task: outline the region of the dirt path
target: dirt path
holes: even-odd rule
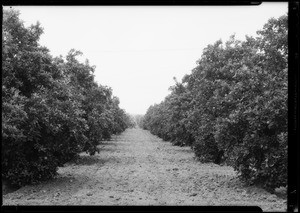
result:
[[[14,192],[3,196],[3,205],[240,205],[258,205],[265,211],[284,211],[286,207],[286,200],[278,197],[256,187],[244,187],[238,180],[235,173],[231,167],[208,164],[202,164],[194,159],[194,154],[190,148],[173,146],[168,142],[164,142],[157,137],[152,135],[147,131],[139,129],[129,129],[118,136],[114,136],[112,140],[100,145],[102,148],[99,155],[91,156],[83,153],[78,162],[66,165],[58,170],[59,175],[56,179],[43,183],[31,186],[26,186]]]

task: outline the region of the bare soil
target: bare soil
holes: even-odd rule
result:
[[[106,141],[100,145],[101,149],[100,153],[93,156],[82,153],[77,161],[69,163],[58,169],[58,175],[55,179],[35,185],[29,185],[12,192],[3,195],[3,205],[162,205],[217,206],[243,206],[248,205],[261,207],[263,211],[286,211],[286,198],[272,194],[260,188],[252,186],[246,186],[238,180],[236,173],[232,167],[206,163],[205,165],[196,160],[192,150],[188,147],[179,147],[163,141],[157,137],[142,129],[127,129],[123,134],[113,137],[111,141]]]

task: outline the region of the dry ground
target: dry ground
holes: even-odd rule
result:
[[[157,137],[142,129],[127,129],[123,134],[113,137],[111,141],[107,141],[102,144],[100,153],[92,156],[82,153],[80,159],[75,163],[69,163],[59,169],[57,178],[50,181],[30,186],[26,186],[14,192],[3,195],[3,205],[10,205],[206,205],[253,205],[257,205],[265,211],[286,211],[286,200],[257,187],[246,187],[237,179],[236,174],[231,167],[212,164],[203,164],[195,160],[192,150],[188,147],[181,147],[173,146],[168,142],[164,142]]]

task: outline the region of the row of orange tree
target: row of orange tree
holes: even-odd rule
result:
[[[26,28],[19,18],[19,12],[14,10],[3,10],[2,49],[2,156],[2,178],[6,179],[13,185],[19,186],[51,178],[55,175],[58,167],[77,156],[80,152],[85,151],[92,155],[100,150],[96,147],[101,141],[110,139],[112,134],[117,134],[132,126],[132,121],[125,111],[119,108],[119,101],[117,97],[112,96],[112,90],[95,82],[93,73],[96,68],[89,65],[88,61],[81,63],[75,58],[82,53],[72,49],[65,58],[51,56],[48,49],[40,45],[38,41],[43,31],[39,23]]]
[[[277,187],[286,186],[287,182],[287,75],[287,58],[288,54],[287,37],[287,14],[277,19],[272,18],[264,26],[262,30],[257,31],[257,37],[246,36],[245,41],[236,40],[234,36],[224,43],[220,40],[206,47],[191,74],[184,76],[182,82],[178,82],[170,88],[172,92],[161,103],[151,106],[144,117],[142,126],[165,140],[169,140],[175,145],[190,145],[201,162],[213,162],[219,164],[225,163],[233,166],[243,180],[251,184],[262,184],[265,188],[273,190]]]

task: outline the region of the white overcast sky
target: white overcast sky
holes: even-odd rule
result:
[[[96,65],[95,78],[98,83],[109,86],[113,89],[113,95],[120,98],[120,107],[132,114],[144,114],[150,105],[161,102],[169,92],[168,88],[174,84],[174,76],[180,81],[185,74],[189,74],[196,65],[196,61],[201,57],[202,51],[208,44],[212,44],[219,39],[226,41],[234,32],[237,38],[244,40],[246,34],[256,36],[256,31],[262,28],[269,18],[273,17],[277,18],[287,13],[288,9],[288,2],[264,3],[259,6],[149,6],[44,6],[13,6],[21,12],[20,17],[25,23],[26,27],[39,21],[44,29],[44,33],[41,37],[40,43],[48,48],[53,56],[66,55],[71,48],[82,51],[84,55],[80,60],[89,59],[91,65]]]

